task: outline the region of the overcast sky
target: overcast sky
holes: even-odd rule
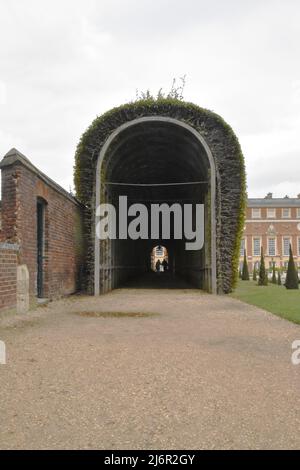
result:
[[[25,0],[0,0],[0,156],[14,146],[44,172],[67,189],[73,185],[73,165],[75,149],[81,135],[96,116],[115,106],[134,99],[136,89],[157,91],[161,87],[169,91],[173,77],[187,76],[184,98],[218,113],[232,126],[240,141],[246,161],[249,197],[263,196],[269,191],[278,197],[286,195],[296,196],[300,191],[300,0],[295,0],[109,0]]]

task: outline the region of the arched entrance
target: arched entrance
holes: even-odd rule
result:
[[[156,246],[152,248],[150,256],[151,270],[154,272],[163,272],[170,271],[169,258],[169,256],[168,251],[166,247],[162,245],[156,245]]]
[[[150,268],[147,255],[155,244],[162,244],[167,247],[175,274],[197,287],[210,292],[226,293],[231,291],[237,277],[241,234],[243,228],[246,197],[244,161],[238,141],[231,128],[217,115],[192,104],[176,100],[160,99],[130,103],[114,109],[96,119],[82,137],[76,152],[75,183],[78,198],[85,206],[85,233],[86,239],[85,288],[89,293],[98,295],[121,285],[127,280],[139,277]],[[171,217],[175,218],[177,213],[172,209],[174,204],[179,205],[183,212],[186,205],[202,207],[203,224],[205,228],[204,241],[197,250],[188,250],[185,239],[173,233],[168,237],[165,232],[146,238],[144,234],[128,239],[122,235],[108,240],[100,240],[95,236],[100,217],[99,206],[105,203],[114,206],[125,222],[131,224],[135,208],[143,204],[150,212],[153,205],[169,205]],[[190,230],[198,234],[198,227]]]
[[[183,209],[186,204],[203,204],[205,212],[206,242],[201,250],[186,251],[184,239],[170,239],[170,245],[176,262],[174,271],[176,275],[183,277],[197,287],[216,294],[216,237],[215,220],[216,172],[214,160],[210,150],[203,137],[187,124],[175,119],[161,116],[150,116],[136,119],[122,125],[113,132],[101,150],[97,161],[95,211],[95,230],[100,220],[100,216],[96,210],[101,203],[113,204],[116,208],[119,203],[120,196],[127,198],[128,204],[132,205],[143,202],[151,213],[150,204],[179,204]],[[124,239],[100,241],[95,235],[95,263],[94,294],[98,295],[119,286],[130,278],[141,275],[149,269],[144,262],[145,255],[154,238],[132,240]]]

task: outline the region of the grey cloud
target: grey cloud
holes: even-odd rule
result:
[[[166,90],[170,85],[173,77],[187,74],[186,99],[213,110],[222,115],[232,125],[243,145],[249,176],[249,193],[259,191],[262,184],[277,185],[282,181],[300,186],[298,163],[300,147],[294,131],[290,142],[280,146],[282,152],[278,156],[296,171],[285,168],[282,172],[281,163],[273,165],[282,129],[289,133],[299,119],[300,85],[299,42],[300,2],[291,0],[284,1],[272,0],[259,1],[215,0],[208,2],[200,0],[173,1],[161,0],[100,0],[70,0],[46,2],[36,1],[0,0],[0,153],[4,154],[11,147],[17,147],[53,178],[68,188],[71,183],[74,152],[81,134],[94,118],[111,107],[134,98],[136,88],[157,91],[162,85]],[[264,153],[254,145],[269,141],[271,132],[275,147],[265,146]],[[259,156],[261,162],[256,174],[252,162]]]

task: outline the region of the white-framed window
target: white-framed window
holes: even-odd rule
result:
[[[282,218],[290,218],[291,216],[291,212],[290,208],[283,208],[282,211]]]
[[[297,208],[297,210],[296,214],[297,218],[300,218],[300,208]]]
[[[276,218],[276,209],[274,208],[268,208],[267,211],[267,218]]]
[[[246,246],[245,239],[244,237],[241,241],[240,252],[240,256],[244,256],[245,248]]]
[[[260,256],[261,252],[261,238],[259,237],[253,237],[253,256]]]
[[[252,218],[254,219],[261,218],[261,209],[259,208],[252,208]]]
[[[269,237],[268,240],[268,255],[271,256],[276,256],[276,238],[274,237]]]
[[[156,256],[161,257],[159,256],[163,256],[163,247],[161,246],[157,246],[156,249]]]
[[[289,249],[291,241],[290,237],[284,237],[283,240],[283,256],[289,256]]]

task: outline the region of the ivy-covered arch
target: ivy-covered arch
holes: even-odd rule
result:
[[[208,147],[213,158],[216,171],[215,223],[216,227],[216,273],[217,289],[219,293],[227,293],[231,291],[236,281],[238,266],[239,251],[241,234],[243,229],[246,198],[246,188],[244,159],[237,138],[228,124],[219,116],[212,112],[192,104],[172,99],[164,99],[154,100],[150,99],[127,104],[114,109],[96,118],[81,138],[76,151],[74,175],[77,197],[86,206],[85,217],[86,257],[85,289],[90,293],[94,293],[95,267],[95,212],[96,190],[96,172],[99,156],[110,136],[127,123],[144,118],[164,117],[183,123],[194,130],[198,134]],[[119,148],[107,158],[107,164],[102,170],[101,178],[104,183],[110,168],[109,159],[117,161],[116,167],[121,166],[122,162],[120,155],[127,159],[125,145],[120,140],[115,146]],[[101,282],[105,284],[107,290],[115,286],[115,281],[106,283],[104,277],[109,278],[111,272],[106,272]],[[177,135],[173,133],[169,138],[168,146],[177,141]],[[190,149],[184,156],[186,163],[193,157]],[[132,141],[142,139],[137,133],[130,137]],[[144,136],[151,135],[150,130],[141,128],[140,132],[147,132]],[[152,133],[156,132],[155,142],[160,134],[157,126]],[[137,157],[137,165],[141,164],[141,159]],[[120,150],[123,144],[124,149],[123,154]],[[186,147],[182,144],[180,152]],[[103,250],[105,252],[105,245],[103,241]],[[103,192],[102,197],[108,197]]]

